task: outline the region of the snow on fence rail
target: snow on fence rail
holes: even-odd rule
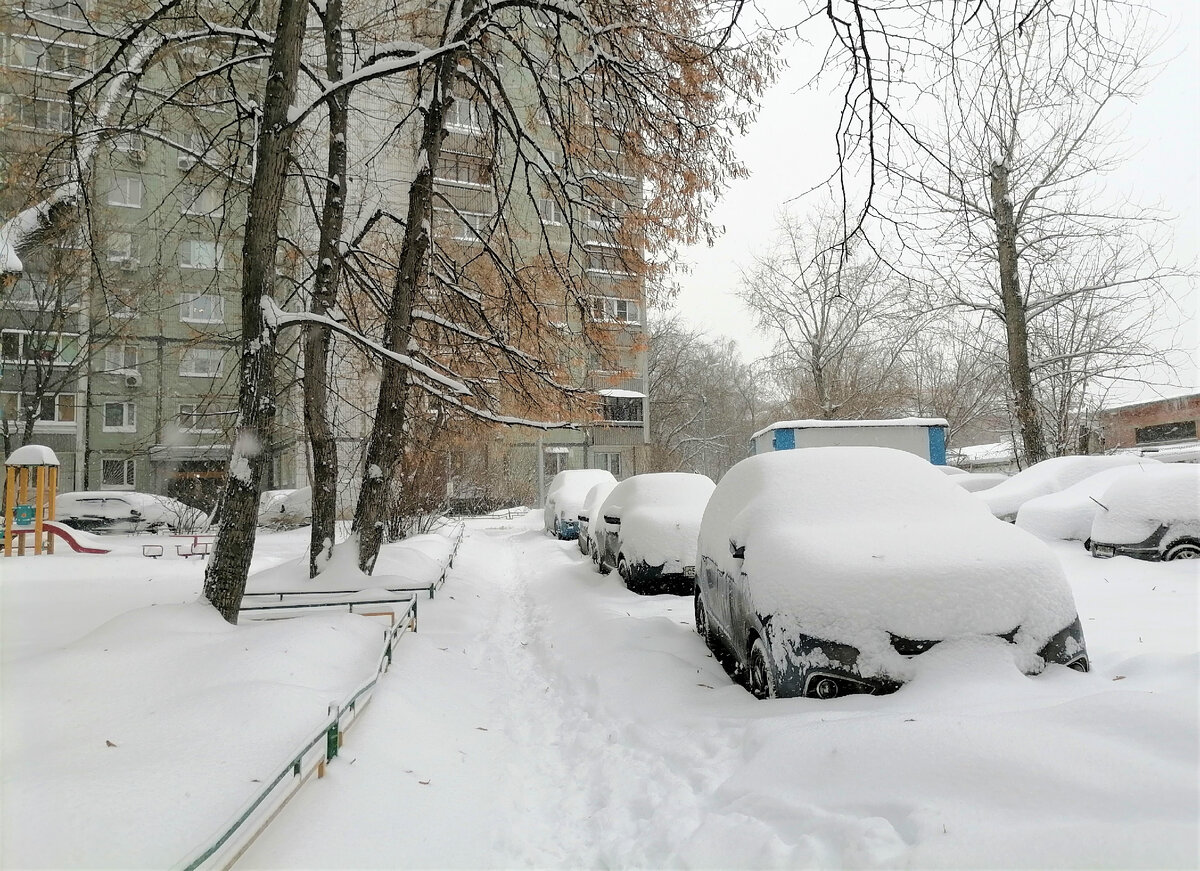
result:
[[[384,641],[375,674],[342,703],[330,706],[328,719],[266,786],[242,807],[219,833],[191,852],[176,868],[185,870],[231,867],[291,798],[315,773],[323,778],[326,765],[337,756],[346,732],[369,702],[380,677],[391,666],[394,646],[403,633],[417,630],[417,598],[404,598],[296,604],[284,603],[283,608],[334,607],[374,604],[404,604],[402,611],[375,612],[366,616],[389,616],[392,624],[384,631]],[[280,605],[273,604],[265,608],[246,608],[242,610],[280,610]]]

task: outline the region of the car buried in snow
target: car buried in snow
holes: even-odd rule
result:
[[[578,536],[578,513],[588,492],[595,484],[605,481],[615,481],[614,476],[606,470],[598,469],[561,470],[552,480],[546,495],[544,513],[544,530],[561,540],[572,540]]]
[[[695,543],[705,505],[714,488],[712,480],[699,473],[648,473],[630,477],[613,488],[592,520],[596,567],[604,575],[615,568],[630,591],[642,594],[672,593],[687,594],[691,592],[696,572]]]
[[[978,493],[977,498],[985,504],[994,516],[1013,523],[1022,505],[1032,499],[1052,493],[1056,493],[1074,485],[1092,475],[1111,468],[1137,464],[1140,460],[1137,456],[1127,455],[1092,455],[1055,457],[1038,462],[996,485]]]
[[[208,528],[208,514],[169,496],[129,491],[77,491],[60,494],[55,501],[56,518],[72,528],[100,534],[158,532],[197,533]]]
[[[1112,483],[1099,499],[1105,509],[1097,513],[1092,523],[1090,548],[1092,555],[1099,558],[1124,556],[1153,561],[1172,561],[1181,559],[1200,560],[1200,467],[1189,463],[1176,463],[1147,469],[1144,475],[1124,477]]]
[[[757,697],[808,696],[826,699],[854,693],[880,694],[896,690],[916,673],[913,659],[943,641],[967,636],[993,636],[1006,641],[1020,670],[1033,675],[1052,663],[1087,672],[1089,660],[1073,597],[1055,555],[1039,539],[1013,526],[997,522],[975,496],[960,489],[926,461],[893,448],[825,447],[755,455],[736,464],[722,479],[705,508],[698,544],[698,577],[694,588],[696,631]]]
[[[618,482],[614,479],[610,481],[602,481],[596,484],[588,491],[578,515],[578,530],[577,541],[581,553],[592,558],[593,563],[597,563],[597,549],[594,545],[594,531],[592,519],[596,515],[605,499]]]

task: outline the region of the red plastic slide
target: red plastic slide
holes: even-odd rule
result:
[[[43,521],[42,526],[46,532],[63,540],[73,551],[81,553],[104,554],[111,552],[107,549],[85,546],[75,538],[75,530],[53,521]],[[28,534],[32,535],[33,531],[32,527],[14,530],[15,534],[19,535]]]

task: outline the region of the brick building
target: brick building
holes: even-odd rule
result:
[[[1196,438],[1200,427],[1200,393],[1180,396],[1102,410],[1099,415],[1097,432],[1093,451],[1135,450],[1145,455],[1154,456],[1165,461],[1200,461],[1200,441]]]

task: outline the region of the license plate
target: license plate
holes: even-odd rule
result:
[[[1115,556],[1115,551],[1114,547],[1105,545],[1092,545],[1092,554],[1097,557],[1102,558],[1110,558]]]
[[[687,578],[694,579],[696,576],[696,570],[695,566],[685,566],[683,570],[683,575]]]

